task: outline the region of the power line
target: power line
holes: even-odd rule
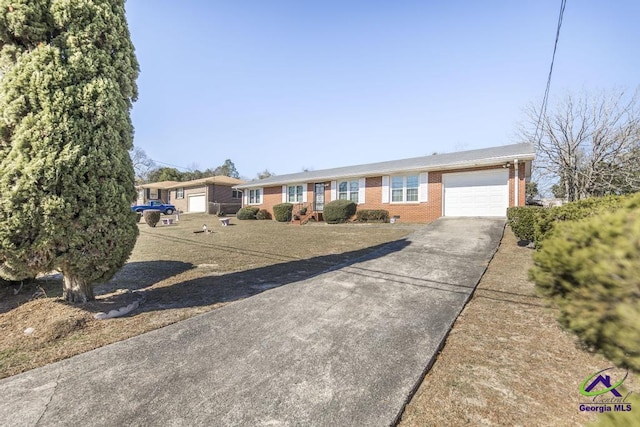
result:
[[[540,129],[542,118],[546,113],[547,106],[549,93],[555,58],[559,39],[560,32],[563,20],[563,17],[566,5],[566,0],[561,0],[560,12],[559,13],[557,28],[554,46],[553,53],[546,86],[545,92],[542,103],[538,120],[536,126],[536,130],[534,136],[534,141],[538,142],[538,135],[539,129],[540,131],[540,141],[542,138],[542,132]]]
[[[150,160],[161,165],[170,166],[176,168],[181,169],[192,172],[194,170],[191,168],[185,167],[171,164],[155,160],[150,158]]]

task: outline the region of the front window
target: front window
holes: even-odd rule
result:
[[[233,189],[235,190],[232,190],[232,198],[237,199],[243,198],[242,197],[242,191]]]
[[[406,176],[406,202],[418,202],[419,184],[419,179],[417,175]]]
[[[303,185],[293,185],[288,187],[288,202],[293,203],[298,203],[303,202]]]
[[[404,177],[400,176],[393,176],[392,179],[392,183],[391,188],[392,196],[391,198],[392,202],[400,202],[404,201]]]
[[[339,182],[338,187],[338,199],[343,200],[350,200],[357,204],[358,203],[359,183],[357,179],[353,181],[343,181]]]
[[[251,189],[253,190],[249,190],[249,204],[261,204],[262,202],[262,193],[261,189]]]
[[[410,175],[408,176],[393,176],[391,179],[391,201],[400,203],[403,202],[418,202],[419,198],[419,175]]]
[[[184,197],[184,188],[177,188],[176,191],[176,199],[183,199]]]

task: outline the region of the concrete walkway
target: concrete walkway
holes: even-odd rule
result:
[[[412,234],[406,241],[394,242],[360,262],[299,282],[291,283],[191,319],[0,381],[0,425],[72,425],[76,426],[157,425],[169,426],[222,425],[271,426],[306,425],[389,425],[395,422],[485,270],[501,239],[505,220],[491,219],[441,219]]]

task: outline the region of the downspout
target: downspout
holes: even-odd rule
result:
[[[514,172],[515,180],[514,196],[515,194],[514,206],[518,207],[519,203],[519,173],[518,160],[514,158]]]

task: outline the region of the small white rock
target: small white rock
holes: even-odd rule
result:
[[[96,320],[103,320],[107,318],[109,316],[105,313],[103,312],[99,312],[93,315]]]
[[[26,335],[31,335],[35,330],[34,328],[30,327],[26,329],[25,328],[24,333]]]

